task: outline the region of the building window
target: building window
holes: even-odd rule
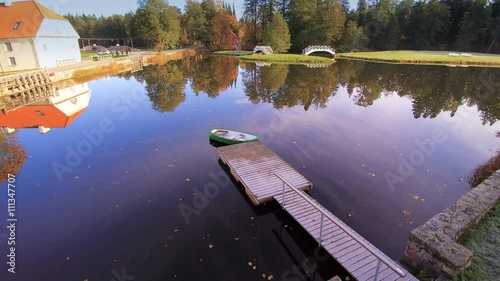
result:
[[[12,66],[16,66],[16,61],[14,57],[9,57],[9,65]]]
[[[5,50],[6,51],[12,51],[12,46],[10,42],[8,42],[4,44]]]
[[[48,51],[48,48],[46,44],[43,44],[43,47],[44,51]]]
[[[21,22],[16,22],[13,28],[14,30],[18,30],[20,26]]]

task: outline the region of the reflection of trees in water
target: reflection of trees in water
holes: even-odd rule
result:
[[[261,102],[272,103],[275,108],[291,107],[299,105],[308,110],[311,105],[320,108],[325,107],[328,98],[336,93],[339,84],[346,87],[350,96],[357,105],[366,107],[372,105],[379,97],[395,92],[400,96],[412,99],[414,118],[435,118],[440,112],[449,111],[453,115],[460,105],[478,106],[484,124],[492,124],[500,119],[500,69],[488,68],[429,66],[382,64],[357,61],[342,60],[329,67],[311,69],[304,66],[277,64],[269,66],[257,66],[253,63],[243,63],[241,67],[245,70],[242,74],[243,82],[245,86],[244,91],[250,102],[255,104]],[[185,98],[184,90],[186,78],[190,80],[192,89],[197,94],[204,92],[213,99],[229,87],[235,85],[238,75],[238,60],[232,57],[212,56],[205,59],[195,57],[159,66],[149,67],[134,75],[138,81],[145,81],[147,85],[146,89],[155,109],[161,112],[172,112]]]
[[[193,90],[197,95],[201,92],[205,92],[210,98],[216,98],[220,93],[236,83],[238,75],[238,59],[231,57],[212,56],[202,60],[198,57],[193,57],[178,61],[172,61],[163,65],[146,67],[143,71],[132,74],[138,82],[146,82],[146,90],[155,110],[162,112],[173,112],[177,106],[185,100],[186,96],[184,92],[187,78],[191,80],[191,86]]]
[[[337,69],[333,67],[310,69],[304,66],[278,64],[274,64],[270,66],[257,66],[254,64],[244,64],[245,71],[242,75],[245,86],[245,93],[252,103],[256,103],[263,102],[272,103],[275,108],[291,107],[299,105],[303,106],[306,111],[312,105],[321,108],[325,107],[329,97],[337,92],[338,80]]]
[[[459,106],[465,103],[470,106],[477,105],[481,113],[483,124],[496,122],[500,117],[500,83],[495,81],[500,81],[500,69],[490,68],[472,68],[433,66],[416,66],[370,63],[356,61],[342,60],[335,65],[340,69],[342,85],[347,87],[349,93],[358,105],[366,106],[370,105],[384,93],[395,91],[400,96],[407,96],[413,100],[413,111],[415,118],[424,117],[436,117],[441,111],[450,111],[452,116]]]
[[[153,105],[153,109],[154,109],[160,112],[173,112],[177,106],[185,100],[186,96],[184,92],[185,86],[185,80],[183,74],[176,63],[171,62],[163,65],[145,68],[142,72],[138,73],[136,77],[137,80],[146,82],[146,91]]]
[[[191,88],[197,95],[201,92],[205,92],[210,98],[216,98],[220,92],[225,91],[230,86],[236,83],[238,75],[238,60],[233,57],[211,56],[203,60],[193,63],[189,61],[189,67],[182,68],[185,76],[191,79]]]
[[[17,136],[14,132],[13,134],[0,134],[0,142],[1,140],[0,149],[0,184],[8,179],[8,174],[17,175],[24,163],[26,159],[26,152],[22,146],[18,143]]]

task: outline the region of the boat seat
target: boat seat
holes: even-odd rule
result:
[[[227,134],[228,132],[229,131],[225,131],[220,130],[218,131],[217,132],[216,130],[215,135],[219,136],[223,136]]]

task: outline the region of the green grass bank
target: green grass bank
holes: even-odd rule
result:
[[[357,59],[381,62],[409,64],[435,64],[458,65],[487,66],[500,67],[500,55],[494,55],[490,54],[455,52],[433,51],[381,51],[379,52],[361,52],[341,53],[337,54],[340,59]]]
[[[467,230],[460,238],[458,242],[472,251],[474,255],[470,266],[463,271],[455,280],[464,281],[487,280],[497,280],[500,275],[500,267],[498,263],[500,260],[500,203],[497,203],[480,222],[479,224]]]

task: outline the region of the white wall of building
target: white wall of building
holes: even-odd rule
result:
[[[6,72],[26,70],[39,68],[38,60],[34,51],[34,44],[32,38],[16,38],[12,39],[0,39],[0,72]],[[11,43],[12,51],[6,50],[6,43]],[[10,65],[10,57],[14,58],[16,65]]]
[[[84,84],[79,84],[66,88],[57,90],[54,97],[50,97],[50,102],[56,106],[60,110],[68,116],[70,116],[83,109],[88,107],[91,95],[91,91],[88,86],[88,83],[82,83]]]
[[[65,21],[49,19],[44,19],[38,32],[35,41],[35,46],[37,53],[40,67],[53,67],[57,66],[57,60],[74,60],[77,62],[81,62],[81,57],[78,40],[79,36],[69,22]]]

